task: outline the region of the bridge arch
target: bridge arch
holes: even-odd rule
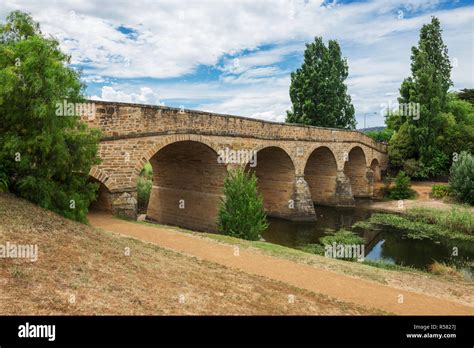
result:
[[[112,191],[115,187],[115,183],[113,179],[103,170],[96,167],[93,167],[89,172],[89,177],[102,184],[107,190]]]
[[[313,202],[320,204],[324,204],[335,203],[336,196],[337,161],[333,152],[328,146],[320,146],[312,151],[307,160],[304,169],[304,177],[309,186]]]
[[[351,148],[348,154],[346,154],[346,160],[344,166],[344,174],[346,175],[350,182],[352,193],[354,197],[366,197],[368,194],[369,186],[367,178],[367,163],[366,156],[363,150],[360,146],[355,146]]]
[[[163,148],[170,144],[182,141],[192,141],[204,144],[215,152],[217,153],[218,150],[215,144],[207,138],[203,136],[194,134],[173,134],[175,135],[168,136],[162,139],[158,143],[153,143],[151,147],[147,148],[135,165],[133,171],[137,175],[139,175],[143,169],[145,165],[145,163],[149,162],[151,158]]]
[[[256,174],[259,193],[262,195],[265,209],[269,216],[284,217],[288,217],[293,213],[292,209],[294,209],[291,202],[294,197],[295,183],[295,166],[293,160],[286,150],[278,146],[263,146],[257,150],[257,164],[253,168],[247,163],[246,170]]]
[[[227,172],[226,166],[217,162],[218,154],[211,146],[200,141],[186,139],[170,142],[166,145],[157,146],[158,151],[149,157],[153,170],[153,186],[147,210],[147,218],[164,224],[173,225],[200,231],[216,231],[216,225],[219,203],[221,198],[224,179]]]

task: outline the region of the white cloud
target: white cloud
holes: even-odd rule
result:
[[[147,87],[141,87],[139,93],[127,93],[123,91],[114,89],[113,87],[108,86],[104,86],[101,90],[101,96],[92,96],[91,99],[96,100],[100,100],[122,102],[143,104],[164,105],[164,103],[160,102],[158,95],[151,89]]]
[[[322,6],[323,1],[286,0],[266,1],[247,0],[227,2],[217,0],[116,2],[111,0],[98,3],[92,0],[58,2],[53,0],[36,1],[2,0],[0,7],[0,18],[16,8],[29,11],[40,23],[44,32],[58,37],[64,50],[72,55],[74,64],[83,64],[87,82],[118,84],[103,87],[98,98],[133,102],[158,103],[162,100],[185,99],[195,101],[199,108],[221,112],[281,121],[290,104],[288,93],[289,70],[278,65],[291,55],[301,57],[305,42],[311,41],[316,35],[338,40],[349,63],[348,87],[358,114],[379,111],[381,103],[394,98],[402,80],[409,74],[410,47],[417,44],[419,28],[434,15],[440,18],[451,57],[457,59],[458,65],[451,74],[456,88],[473,86],[473,59],[472,24],[474,20],[473,6],[438,11],[441,1],[419,0],[373,0],[342,5],[336,2]],[[212,83],[180,82],[163,84],[158,80],[150,82],[146,88],[140,78],[179,78],[193,73],[199,65],[215,66],[222,71],[220,79]],[[133,29],[134,35],[124,34],[116,30],[120,25]],[[382,125],[384,120],[374,118],[371,122]],[[234,64],[233,56],[238,56],[238,64]],[[271,49],[261,49],[268,44]]]

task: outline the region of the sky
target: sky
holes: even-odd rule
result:
[[[87,84],[86,93],[91,99],[171,106],[256,118],[269,121],[284,122],[287,110],[292,106],[289,94],[290,74],[302,65],[305,43],[312,42],[316,36],[322,36],[324,40],[337,39],[349,67],[349,76],[346,81],[356,112],[357,128],[371,127],[384,125],[383,113],[387,106],[395,104],[401,82],[410,75],[410,61],[411,47],[417,44],[421,26],[435,16],[441,20],[444,41],[447,46],[452,65],[453,90],[474,87],[474,1],[388,0],[347,1],[295,0],[210,0],[168,1],[136,0],[132,1],[54,0],[28,1],[0,0],[0,21],[5,21],[7,14],[14,10],[29,12],[40,24],[42,32],[59,40],[62,50],[70,54],[73,67],[82,70],[82,79]]]

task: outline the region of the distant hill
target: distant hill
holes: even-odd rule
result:
[[[358,129],[357,130],[361,132],[366,133],[370,131],[380,131],[386,128],[385,126],[381,126],[377,127],[373,127]]]

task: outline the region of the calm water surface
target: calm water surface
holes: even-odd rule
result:
[[[467,277],[472,277],[474,273],[474,266],[472,262],[474,258],[474,243],[463,243],[443,240],[439,241],[429,240],[415,240],[407,238],[405,232],[385,226],[380,226],[380,230],[376,231],[361,229],[354,229],[365,241],[365,260],[382,261],[388,263],[425,269],[435,261],[459,265]],[[321,237],[326,235],[327,230],[338,230],[342,228],[349,230],[355,222],[367,220],[373,212],[362,205],[352,208],[341,208],[316,206],[317,222],[293,222],[281,219],[269,218],[270,227],[263,233],[263,238],[268,242],[294,248],[300,248],[307,244],[318,242]],[[453,247],[458,247],[458,256],[451,257]]]

